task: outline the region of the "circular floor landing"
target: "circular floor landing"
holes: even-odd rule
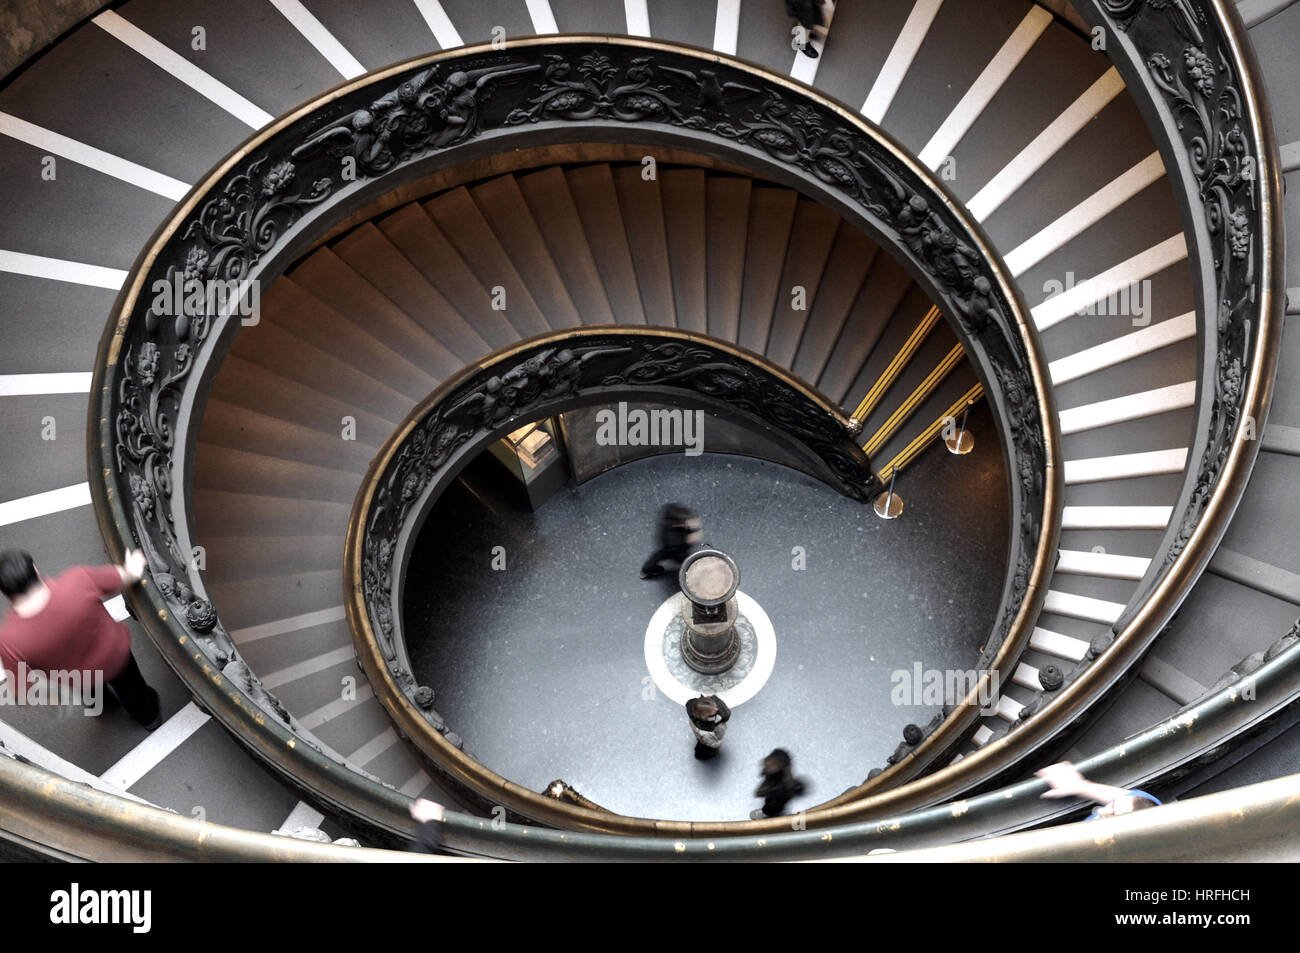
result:
[[[535,514],[511,504],[488,459],[480,460],[431,513],[411,565],[405,607],[406,631],[417,678],[437,690],[437,707],[474,756],[500,774],[536,791],[561,778],[587,797],[616,813],[684,820],[739,820],[755,807],[758,760],[775,746],[789,749],[810,790],[790,810],[811,806],[859,783],[895,749],[906,722],[925,723],[938,707],[892,704],[893,672],[971,667],[991,622],[1005,573],[1007,504],[1002,466],[990,443],[987,451],[956,459],[935,446],[899,482],[907,504],[904,518],[887,522],[809,477],[782,467],[741,457],[671,455],[635,462],[555,495]],[[742,590],[759,601],[771,620],[778,645],[775,668],[759,692],[734,711],[720,757],[699,763],[684,710],[660,692],[645,663],[644,644],[648,620],[676,586],[665,579],[641,581],[638,566],[654,547],[655,519],[662,502],[686,502],[702,512],[706,540],[733,555],[742,569]],[[504,546],[506,569],[492,570],[493,549]]]

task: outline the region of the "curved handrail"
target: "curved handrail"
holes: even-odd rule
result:
[[[850,420],[835,406],[784,369],[758,355],[705,335],[668,328],[610,326],[578,328],[542,335],[484,358],[449,379],[414,408],[376,454],[358,493],[349,519],[344,558],[345,604],[357,654],[369,682],[396,725],[432,763],[433,770],[460,788],[469,787],[471,801],[499,804],[529,818],[563,826],[630,831],[663,831],[664,822],[620,816],[561,801],[516,786],[464,752],[458,737],[432,707],[433,692],[416,684],[406,650],[401,613],[401,592],[412,547],[430,509],[449,483],[487,444],[524,423],[585,404],[630,400],[701,406],[736,417],[748,430],[769,434],[791,448],[790,460],[848,497],[869,503],[883,488],[866,455],[851,437]]]
[[[882,863],[1068,863],[1277,861],[1300,842],[1300,773],[1134,813],[956,844],[862,857],[840,859]]]
[[[460,860],[446,855],[426,855],[393,850],[350,847],[240,829],[204,821],[96,789],[10,757],[0,756],[0,829],[22,842],[40,844],[43,850],[59,858],[100,862],[349,862],[380,863]]]
[[[515,860],[555,860],[578,861],[811,860],[860,855],[879,848],[912,850],[1016,831],[1084,812],[1075,802],[1041,799],[1047,783],[1033,779],[972,798],[912,813],[814,831],[790,831],[752,836],[676,840],[548,830],[451,813],[443,823],[442,840],[447,848],[465,855]],[[67,856],[89,860],[348,861],[422,859],[413,855],[304,842],[202,822],[64,779],[35,765],[0,756],[0,829],[27,841],[44,843]],[[1078,764],[1090,779],[1126,787],[1145,785],[1176,766],[1185,771],[1223,756],[1232,738],[1260,729],[1300,703],[1300,642],[1293,641],[1256,671],[1134,737]],[[1255,802],[1243,794],[1236,807],[1243,810]],[[1100,834],[1109,828],[1091,823],[1087,830]],[[1153,812],[1144,812],[1122,821],[1128,824]],[[993,850],[999,841],[982,841]]]
[[[1136,0],[1081,0],[1080,6],[1100,24],[1109,25],[1118,41],[1111,53],[1134,88],[1150,87],[1154,73],[1181,61],[1187,69],[1174,78],[1188,77],[1200,93],[1232,90],[1238,126],[1221,140],[1232,147],[1226,155],[1240,170],[1251,166],[1238,160],[1254,157],[1254,191],[1239,174],[1226,192],[1210,190],[1210,196],[1228,196],[1231,215],[1207,217],[1209,208],[1194,170],[1211,153],[1182,139],[1168,100],[1138,103],[1156,118],[1166,169],[1177,170],[1188,194],[1175,190],[1184,205],[1185,230],[1191,234],[1198,262],[1214,258],[1207,236],[1215,234],[1226,249],[1223,274],[1201,267],[1197,302],[1220,301],[1219,289],[1229,290],[1227,310],[1220,312],[1214,350],[1205,364],[1203,403],[1214,420],[1213,431],[1201,426],[1191,458],[1201,460],[1196,483],[1179,503],[1185,518],[1167,548],[1173,560],[1152,567],[1159,580],[1098,661],[1080,674],[1018,730],[911,787],[907,800],[874,797],[858,803],[865,816],[882,809],[937,801],[975,780],[1016,766],[1114,686],[1116,675],[1137,660],[1170,618],[1206,564],[1241,495],[1257,448],[1246,434],[1261,428],[1268,406],[1280,327],[1281,277],[1267,252],[1281,247],[1280,172],[1261,91],[1251,77],[1252,58],[1235,11],[1221,0],[1195,0],[1159,7]],[[1220,59],[1211,71],[1180,41],[1177,23],[1162,32],[1144,33],[1143,18],[1184,16],[1188,8],[1196,13],[1183,26],[1204,45],[1213,40]],[[1144,59],[1161,51],[1141,50],[1136,43],[1160,42],[1176,55],[1163,61]],[[237,705],[229,721],[244,721],[254,713]],[[114,526],[130,526],[120,505],[113,518]],[[1235,207],[1233,200],[1248,191],[1253,202]],[[1222,111],[1208,110],[1211,127],[1222,118]],[[107,340],[103,354],[116,357],[117,350]],[[97,376],[95,395],[101,397],[102,376]],[[1205,145],[1222,146],[1216,133]],[[126,539],[113,528],[111,539]],[[1196,527],[1180,541],[1188,524]]]
[[[513,143],[619,138],[630,135],[733,157],[821,198],[890,246],[947,313],[995,403],[1001,439],[1015,463],[1008,468],[1012,497],[1011,565],[998,626],[986,643],[982,682],[910,756],[875,781],[903,780],[953,746],[978,715],[978,695],[993,673],[1024,646],[1042,600],[1059,529],[1059,442],[1045,366],[1025,308],[994,251],[958,203],[906,152],[856,115],[785,78],[715,54],[646,40],[610,37],[541,37],[514,41],[505,52],[481,46],[420,58],[342,85],[260,131],[195,187],[139,257],[117,303],[96,362],[88,436],[93,503],[111,554],[140,544],[150,563],[145,585],[128,596],[138,619],[207,709],[262,759],[328,807],[375,825],[375,835],[410,835],[402,796],[318,749],[243,663],[190,562],[187,465],[193,450],[192,416],[205,398],[206,368],[239,328],[232,311],[169,314],[145,292],[191,280],[247,283],[275,275],[332,212],[347,211],[406,178]],[[749,101],[744,110],[724,109],[717,85],[724,76]]]
[[[1041,695],[1023,709],[1014,731],[1027,753],[1051,736],[1043,729],[1068,722],[1107,694],[1164,630],[1210,561],[1247,486],[1270,404],[1283,326],[1285,274],[1274,251],[1284,248],[1281,165],[1262,85],[1253,78],[1258,69],[1236,7],[1221,0],[1188,0],[1170,5],[1144,0],[1079,0],[1076,7],[1106,40],[1106,50],[1130,88],[1147,92],[1135,97],[1159,145],[1178,203],[1196,279],[1197,324],[1201,348],[1196,429],[1187,460],[1198,462],[1188,471],[1170,526],[1126,610],[1114,624],[1110,638],[1097,641],[1086,659],[1066,675],[1064,687]]]
[[[344,588],[352,631],[370,682],[391,681],[413,702],[416,691],[403,643],[400,595],[412,544],[430,508],[459,471],[487,445],[523,424],[587,404],[629,400],[691,404],[729,415],[751,431],[766,434],[794,446],[787,459],[843,494],[860,502],[870,502],[883,488],[865,452],[851,438],[848,417],[801,381],[762,357],[703,334],[665,327],[585,326],[537,336],[485,357],[452,376],[409,412],[372,461],[350,515],[344,558]],[[412,734],[435,722],[445,732],[441,719],[426,709],[426,717],[402,726]]]

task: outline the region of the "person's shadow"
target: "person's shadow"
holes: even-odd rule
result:
[[[694,777],[703,782],[706,788],[710,790],[720,788],[729,770],[729,758],[725,744],[714,756],[706,758],[693,757],[694,767],[691,772]]]

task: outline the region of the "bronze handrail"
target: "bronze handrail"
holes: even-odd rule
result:
[[[348,524],[344,561],[345,605],[357,655],[369,682],[400,730],[430,761],[433,769],[476,802],[501,805],[530,818],[562,826],[630,832],[685,832],[690,826],[591,810],[518,787],[466,753],[445,735],[452,725],[419,701],[421,694],[406,657],[399,594],[415,532],[440,494],[459,469],[492,440],[527,421],[595,400],[632,399],[700,403],[737,413],[746,427],[768,432],[791,447],[805,449],[805,470],[850,497],[869,503],[882,488],[866,455],[855,445],[844,412],[786,370],[757,355],[705,335],[668,328],[595,326],[542,334],[481,359],[443,383],[411,411],[376,454],[358,492]],[[490,413],[483,396],[493,394]]]
[[[782,76],[711,53],[646,40],[614,37],[541,37],[514,41],[507,54],[483,46],[420,58],[344,84],[277,121],[250,139],[191,192],[141,255],[123,289],[96,362],[88,437],[93,501],[111,555],[142,544],[151,567],[144,586],[130,595],[132,607],[165,656],[219,722],[238,735],[256,755],[315,800],[374,827],[374,836],[410,836],[402,797],[316,748],[243,663],[189,563],[185,487],[193,437],[186,427],[207,393],[200,366],[233,337],[234,322],[202,318],[164,321],[141,301],[150,278],[274,275],[282,260],[311,241],[307,226],[336,201],[346,209],[364,205],[384,175],[405,161],[414,175],[429,172],[425,156],[481,156],[490,145],[475,139],[488,118],[527,146],[530,126],[556,137],[624,136],[629,118],[663,129],[668,118],[678,123],[666,145],[706,144],[710,153],[738,156],[825,199],[898,248],[908,266],[947,308],[981,378],[997,381],[1000,438],[1022,465],[1009,468],[1014,507],[1024,501],[1012,538],[1014,571],[1002,603],[1018,609],[988,643],[985,679],[1024,645],[1040,604],[1059,525],[1059,440],[1043,361],[1024,306],[991,247],[960,206],[912,157],[855,113]],[[978,685],[943,725],[886,775],[905,776],[954,743],[978,714]],[[745,125],[719,114],[711,80],[729,70],[762,96]],[[445,120],[408,127],[386,123],[426,95],[443,104]],[[527,76],[530,100],[495,100],[514,106],[507,115],[483,89],[522,81]],[[394,153],[360,137],[380,112]],[[334,182],[340,148],[354,160],[355,185]],[[656,74],[654,63],[681,64]]]
[[[671,840],[537,829],[454,813],[448,815],[441,832],[444,845],[457,853],[519,860],[806,860],[861,855],[872,850],[942,846],[953,841],[1012,831],[1079,811],[1071,803],[1041,799],[1046,783],[1032,779],[967,800],[908,814],[843,825],[825,830],[721,838]],[[0,830],[19,843],[46,845],[47,852],[62,859],[111,860],[314,861],[418,860],[423,856],[304,842],[202,822],[62,778],[38,766],[0,756]],[[1300,644],[1291,644],[1256,671],[1156,725],[1079,764],[1089,778],[1121,786],[1144,785],[1174,765],[1191,766],[1223,755],[1223,740],[1256,730],[1292,711],[1300,698]],[[1284,788],[1256,786],[1239,795],[1236,809],[1271,811],[1273,796]],[[1018,850],[1023,841],[982,840],[970,848],[977,854],[983,844],[992,850]],[[1285,816],[1266,829],[1279,837],[1294,836],[1294,819]],[[1146,810],[1124,821],[1129,825],[1152,814]],[[1054,828],[1042,832],[1039,844],[1054,839]],[[1108,829],[1091,821],[1086,830],[1102,833]],[[1157,825],[1167,832],[1167,818],[1180,815],[1164,814]],[[1297,801],[1292,789],[1284,803]],[[1154,850],[1161,836],[1148,839]],[[1071,833],[1063,835],[1068,850]]]
[[[962,843],[907,851],[828,860],[824,862],[919,863],[971,863],[1262,862],[1300,859],[1300,773],[1120,816],[1104,818]]]
[[[57,858],[103,862],[404,862],[453,861],[461,858],[341,846],[240,829],[204,821],[99,790],[12,758],[0,756],[0,829],[17,841],[40,846],[40,850]]]
[[[1250,266],[1236,269],[1236,285],[1246,284],[1239,300],[1221,301],[1198,288],[1202,317],[1207,301],[1215,301],[1220,324],[1201,388],[1201,421],[1212,433],[1200,436],[1190,458],[1201,457],[1201,467],[1183,496],[1183,526],[1171,528],[1162,563],[1153,563],[1149,596],[1117,626],[1118,634],[1095,662],[1072,671],[1065,687],[1031,707],[1036,716],[962,760],[902,788],[878,793],[915,773],[922,759],[910,756],[864,784],[828,802],[824,807],[857,807],[850,816],[872,816],[884,810],[932,803],[965,789],[973,777],[1007,771],[1018,764],[1112,688],[1163,629],[1203,571],[1242,493],[1259,446],[1253,438],[1267,415],[1280,338],[1283,276],[1268,252],[1281,246],[1281,224],[1278,207],[1280,167],[1262,95],[1250,76],[1250,49],[1242,43],[1236,11],[1211,0],[1202,0],[1196,9],[1208,9],[1232,50],[1241,88],[1235,102],[1244,107],[1252,135],[1247,146],[1236,150],[1235,160],[1259,186],[1258,229],[1245,228],[1230,215],[1221,215],[1222,255],[1210,248],[1204,219],[1195,217],[1190,202],[1184,201],[1184,220],[1201,251],[1200,266],[1221,276],[1212,286],[1222,296],[1231,289],[1233,263],[1249,256]],[[1093,0],[1099,17],[1118,36],[1138,18],[1157,9],[1170,18],[1184,16],[1180,8],[1156,8],[1130,0]],[[1167,168],[1183,170],[1187,192],[1206,196],[1187,160],[1188,148],[1173,138],[1184,123],[1166,112],[1162,146]],[[1169,57],[1151,53],[1145,68],[1160,74],[1169,67]],[[915,755],[949,740],[937,732],[919,745]],[[1259,319],[1255,337],[1238,335],[1242,322]],[[1141,57],[1129,54],[1126,73],[1137,76]],[[1198,64],[1188,45],[1182,56],[1190,71]],[[813,825],[825,822],[819,809],[807,815]],[[1213,220],[1214,210],[1206,208],[1202,214]],[[725,828],[704,826],[711,834]]]
[[[1251,75],[1253,61],[1235,12],[1220,0],[1188,0],[1210,17],[1201,24],[1226,44],[1226,63],[1236,81],[1248,128],[1240,135],[1257,163],[1258,205],[1247,210],[1244,237],[1254,264],[1248,313],[1259,318],[1250,353],[1225,377],[1219,374],[1214,381],[1226,406],[1236,407],[1236,424],[1210,457],[1209,479],[1189,496],[1199,517],[1142,606],[1094,666],[1085,671],[1019,731],[999,739],[955,765],[910,786],[903,797],[897,791],[863,800],[854,807],[865,816],[912,804],[931,803],[983,776],[1011,767],[1073,720],[1114,684],[1115,676],[1136,660],[1164,626],[1203,569],[1222,534],[1245,485],[1257,447],[1245,437],[1247,420],[1261,429],[1268,405],[1280,328],[1281,278],[1270,252],[1281,247],[1280,184],[1276,150],[1261,93]],[[175,667],[204,670],[213,683],[206,695],[218,699],[220,721],[245,736],[263,731],[264,738],[256,742],[268,762],[275,764],[294,741],[293,734],[269,726],[261,709],[240,692],[226,700],[224,686],[204,650],[185,648],[187,636],[166,625],[157,633],[158,622],[167,623],[173,603],[157,598],[137,603],[153,636],[180,644],[163,651]],[[117,556],[133,535],[121,498],[134,488],[100,489],[98,477],[112,463],[105,453],[112,441],[108,415],[91,414],[91,441],[95,478],[90,482],[110,550]],[[122,313],[122,322],[109,329],[97,365],[93,401],[106,403],[112,398],[104,389],[105,368],[116,362],[129,315]],[[1113,25],[1112,16],[1145,11],[1147,5],[1126,0],[1088,0],[1084,8]],[[1167,141],[1162,144],[1167,168],[1184,170],[1184,183],[1188,183],[1186,151]],[[186,200],[191,211],[201,190],[214,183],[248,152],[237,153]],[[1142,59],[1121,47],[1121,64],[1131,76],[1143,68]],[[136,267],[136,281],[124,294],[138,293],[142,267],[152,262],[159,244],[157,240]],[[306,771],[317,781],[335,765],[323,758]],[[855,790],[855,798],[884,783],[888,771],[872,784]],[[389,811],[386,825],[391,831],[407,828]],[[338,786],[346,801],[356,794],[347,779]],[[271,127],[273,131],[306,114],[305,108]],[[1167,109],[1162,115],[1166,130],[1172,126]],[[200,605],[193,612],[203,622],[205,607]],[[350,83],[326,97],[342,96]],[[827,814],[828,823],[848,815]],[[376,75],[395,75],[400,67]],[[1192,233],[1205,224],[1196,219]],[[1243,235],[1233,220],[1234,235]]]

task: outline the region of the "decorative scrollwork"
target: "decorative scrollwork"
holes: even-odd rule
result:
[[[833,415],[787,381],[753,361],[698,339],[673,337],[670,332],[640,333],[629,330],[585,335],[564,347],[547,341],[486,366],[426,408],[378,476],[368,512],[361,515],[366,529],[362,546],[361,583],[367,614],[392,678],[440,733],[447,727],[402,661],[396,636],[400,628],[392,595],[403,564],[397,551],[403,532],[430,502],[425,491],[463,463],[462,448],[475,447],[523,420],[543,416],[585,395],[644,392],[650,398],[701,396],[747,416],[805,446],[823,464],[825,478],[846,494],[866,502],[882,489],[867,459]]]
[[[189,243],[183,265],[169,267],[165,278],[170,286],[175,280],[178,269],[186,281],[204,281],[216,278],[225,280],[246,278],[265,252],[275,247],[288,227],[301,218],[305,209],[326,200],[332,192],[334,183],[329,177],[319,177],[304,187],[293,189],[299,173],[293,160],[279,160],[266,169],[270,157],[264,156],[248,164],[244,171],[229,179],[218,194],[207,200],[182,233],[181,240]],[[190,338],[190,319],[209,320],[214,316],[206,314],[190,315],[183,311],[175,316],[174,336],[179,342]],[[149,334],[157,334],[161,318],[152,307],[145,318]],[[206,338],[206,323],[193,333],[197,343]]]
[[[1115,28],[1125,32],[1143,62],[1154,96],[1162,98],[1172,117],[1177,140],[1186,155],[1196,194],[1211,247],[1199,249],[1204,268],[1214,274],[1215,300],[1205,302],[1207,332],[1213,335],[1214,390],[1200,416],[1204,445],[1187,505],[1174,521],[1177,529],[1161,559],[1161,571],[1167,570],[1185,548],[1215,490],[1242,420],[1245,369],[1249,367],[1258,332],[1259,264],[1263,253],[1258,181],[1262,171],[1243,105],[1243,78],[1225,37],[1210,29],[1217,19],[1206,0],[1098,0],[1098,6]]]
[[[625,369],[604,379],[604,386],[637,385],[657,385],[683,388],[723,402],[736,409],[775,423],[783,434],[809,447],[833,471],[841,492],[864,503],[873,499],[884,487],[863,465],[864,458],[838,421],[816,411],[808,399],[769,374],[760,373],[756,366],[695,342],[666,341],[639,345],[640,358]]]
[[[1117,29],[1126,31],[1137,18],[1149,10],[1162,12],[1167,16],[1171,25],[1187,40],[1198,44],[1202,42],[1202,26],[1205,22],[1204,14],[1189,0],[1099,0],[1101,6],[1113,20]]]
[[[377,83],[361,84],[325,100],[295,122],[262,137],[248,160],[231,169],[189,208],[148,261],[143,287],[189,281],[254,281],[303,225],[352,192],[343,183],[379,180],[490,134],[502,136],[529,126],[565,130],[565,126],[636,122],[642,130],[666,130],[762,158],[834,195],[908,259],[967,334],[970,357],[996,377],[992,387],[1020,397],[1004,402],[1017,410],[1013,441],[1023,530],[1013,549],[1019,576],[1026,576],[1041,526],[1045,453],[1027,346],[1012,318],[1014,307],[992,267],[978,251],[979,241],[928,181],[888,146],[842,114],[733,63],[629,43],[555,40],[461,54],[446,62],[422,63]],[[200,389],[194,373],[229,313],[174,308],[140,295],[118,319],[105,390],[95,395],[107,479],[128,515],[118,529],[123,545],[141,545],[168,606],[172,633],[192,639],[222,669],[239,660],[219,616],[204,599],[176,522],[186,513],[176,482],[176,421]],[[613,367],[576,347],[537,354],[481,383],[424,425],[387,479],[375,520],[398,520],[441,464],[474,435],[575,387],[590,366]],[[876,489],[842,423],[830,415],[815,424],[793,397],[778,394],[764,378],[713,366],[689,349],[677,357],[692,368],[677,384],[709,399],[762,408],[765,419],[816,450],[834,481],[861,499]],[[378,548],[366,552],[368,592],[374,590],[393,555]],[[637,351],[648,373],[667,373],[668,355]],[[373,620],[381,639],[392,632],[392,606],[376,610]],[[276,705],[258,701],[278,721]]]
[[[627,64],[617,64],[604,52],[592,51],[572,61],[568,55],[548,54],[543,57],[547,64],[540,90],[528,99],[527,104],[512,110],[506,120],[507,125],[546,119],[587,120],[600,118],[631,122],[658,120],[685,122],[685,117],[678,108],[679,104],[654,85],[658,73],[650,56],[633,57]]]
[[[479,134],[481,108],[490,95],[492,84],[504,78],[532,72],[540,68],[535,64],[508,64],[452,71],[442,78],[439,64],[420,71],[384,95],[313,134],[290,152],[295,160],[323,154],[353,159],[356,171],[367,177],[377,176],[417,156],[448,147]]]

